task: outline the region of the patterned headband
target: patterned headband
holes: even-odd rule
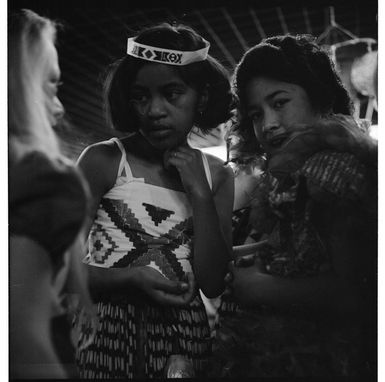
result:
[[[172,50],[149,46],[134,42],[135,37],[128,39],[127,44],[127,54],[137,58],[149,61],[154,62],[172,65],[186,65],[192,63],[206,60],[210,46],[209,42],[205,40],[204,41],[206,45],[204,48],[194,51],[184,51]]]

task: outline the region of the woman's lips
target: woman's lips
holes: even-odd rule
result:
[[[270,138],[267,140],[268,145],[270,148],[277,149],[281,147],[287,140],[289,137],[289,135],[285,134],[281,134]]]
[[[167,136],[171,134],[172,133],[172,129],[168,127],[158,127],[154,128],[151,128],[148,132],[149,135],[159,138]]]

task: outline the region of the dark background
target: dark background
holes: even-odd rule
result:
[[[85,145],[105,138],[113,133],[105,125],[102,98],[102,78],[107,65],[125,54],[127,38],[135,35],[140,28],[161,21],[179,21],[190,25],[211,42],[210,53],[224,64],[231,71],[247,48],[259,42],[264,37],[277,34],[292,33],[310,33],[318,37],[330,27],[331,5],[333,8],[338,28],[332,28],[321,42],[330,44],[350,39],[344,30],[358,37],[378,38],[377,14],[378,8],[377,1],[368,0],[364,1],[247,1],[243,0],[223,1],[154,1],[142,0],[91,2],[93,1],[37,0],[10,0],[7,9],[29,8],[44,16],[58,20],[64,26],[59,34],[58,47],[63,84],[59,92],[59,96],[66,109],[66,120],[57,129],[68,155],[76,158]],[[215,131],[200,143],[204,146],[216,145],[218,138]]]

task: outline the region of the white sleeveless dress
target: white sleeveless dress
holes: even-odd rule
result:
[[[91,266],[107,268],[120,268],[150,265],[171,280],[183,280],[187,272],[192,272],[193,240],[192,208],[185,193],[145,183],[144,179],[133,177],[123,145],[117,138],[112,138],[122,152],[117,178],[114,186],[101,200],[89,238],[89,252],[84,262]],[[203,370],[211,350],[210,333],[206,312],[199,293],[188,307],[180,308],[164,307],[155,304],[137,290],[131,297],[105,295],[97,305],[101,320],[99,328],[92,344],[85,350],[77,350],[77,360],[81,378],[112,378],[161,377],[169,355],[182,354],[192,360],[197,375]],[[202,157],[208,183],[212,188],[212,179],[207,159],[202,152]],[[81,337],[87,336],[86,331]]]

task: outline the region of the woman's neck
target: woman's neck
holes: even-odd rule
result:
[[[159,150],[154,147],[140,134],[136,134],[136,135],[123,141],[125,146],[128,151],[136,156],[145,160],[151,162],[157,163],[163,161],[164,150]]]
[[[123,141],[124,144],[128,150],[136,156],[140,157],[140,158],[149,162],[156,163],[163,162],[165,153],[168,151],[172,151],[173,148],[161,149],[157,148],[152,145],[140,134],[137,134],[130,139],[129,138]],[[188,145],[186,138],[186,141],[177,146],[177,147]]]
[[[172,189],[178,191],[183,191],[183,187],[177,170],[174,166],[165,167],[165,150],[157,150],[139,134],[134,136],[121,139],[127,153],[127,160],[129,160],[131,170],[134,177],[139,178],[144,178],[146,183],[156,185],[165,188]]]

